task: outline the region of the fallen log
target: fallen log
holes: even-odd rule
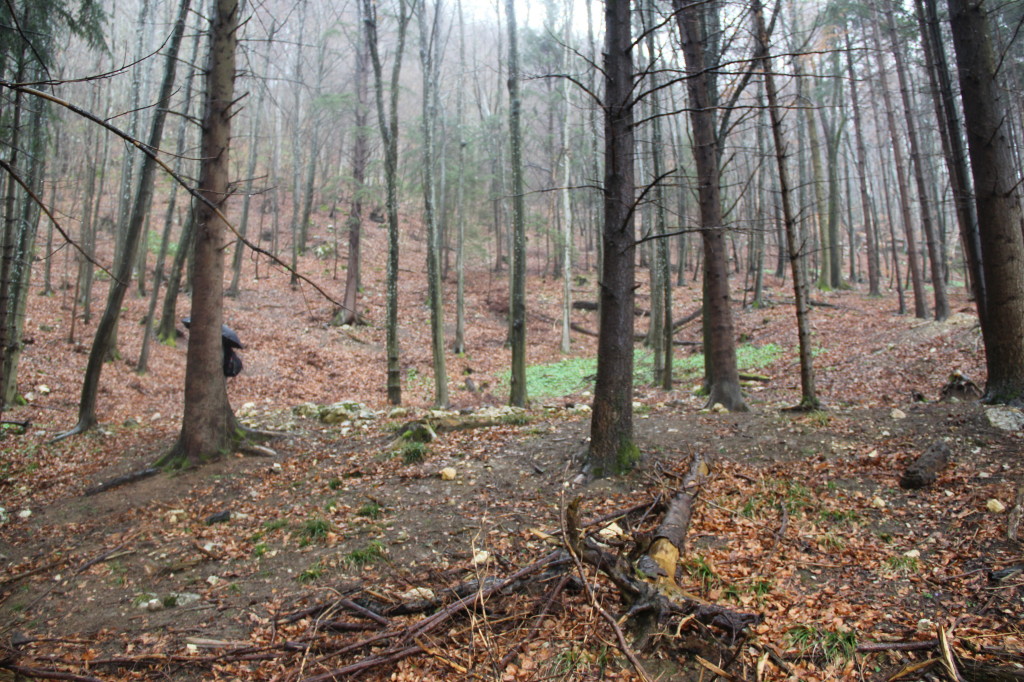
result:
[[[900,486],[905,489],[918,489],[930,485],[936,481],[939,472],[947,466],[952,456],[949,446],[943,441],[935,441],[912,463],[906,469],[903,473],[900,480]]]

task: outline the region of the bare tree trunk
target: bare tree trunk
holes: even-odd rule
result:
[[[154,175],[156,167],[155,159],[147,155],[142,163],[137,192],[127,224],[121,255],[115,274],[115,278],[111,281],[106,308],[98,325],[87,365],[80,398],[78,424],[60,437],[65,437],[86,431],[97,424],[96,407],[100,378],[104,363],[112,349],[124,298],[131,281],[135,254],[141,239],[142,229],[152,196]],[[180,10],[166,55],[164,75],[158,101],[164,104],[155,111],[147,144],[150,149],[156,149],[160,147],[167,110],[166,105],[173,92],[178,55],[184,31],[190,0],[181,0]]]
[[[436,197],[434,166],[436,159],[434,144],[434,123],[437,110],[436,80],[438,71],[434,53],[434,41],[439,40],[440,0],[435,1],[433,20],[428,27],[426,0],[422,0],[416,11],[418,21],[423,92],[422,113],[423,161],[424,221],[427,233],[427,260],[428,302],[431,312],[432,361],[435,387],[434,405],[441,408],[448,407],[448,394],[444,336],[444,319],[442,283],[440,277],[440,244],[435,207]]]
[[[787,146],[784,139],[782,117],[772,70],[769,49],[769,38],[765,24],[760,0],[753,0],[752,11],[754,22],[754,32],[759,44],[758,57],[761,61],[777,164],[780,193],[795,297],[801,373],[801,409],[812,410],[820,407],[816,392],[812,355],[812,341],[809,317],[809,295],[804,264],[805,259],[803,245],[798,241],[795,213],[792,207],[790,184],[786,159]]]
[[[932,217],[932,208],[930,204],[915,120],[915,115],[910,97],[910,92],[903,57],[891,11],[885,13],[890,39],[891,49],[895,64],[906,121],[911,163],[917,188],[922,228],[925,238],[929,257],[935,305],[935,319],[941,321],[948,317],[950,311],[945,289],[943,260]]]
[[[352,152],[352,196],[349,216],[347,221],[348,247],[345,291],[342,305],[333,322],[340,325],[361,323],[361,317],[358,310],[358,294],[360,283],[361,245],[363,199],[366,192],[366,168],[369,158],[369,144],[367,122],[369,114],[369,99],[368,88],[369,66],[367,59],[367,37],[365,32],[360,32],[357,39],[355,69],[356,96],[355,127]],[[364,10],[361,3],[357,9],[361,18]],[[365,20],[361,24],[365,29]]]
[[[256,83],[259,90],[253,109],[250,134],[249,155],[246,174],[241,216],[239,220],[238,230],[241,238],[236,241],[232,265],[232,279],[225,293],[228,297],[236,297],[239,293],[243,256],[248,248],[242,240],[247,237],[251,201],[255,174],[257,165],[259,146],[263,117],[263,107],[268,89],[267,83]],[[268,33],[263,62],[262,74],[269,74],[270,55],[277,29],[276,23],[272,23]]]
[[[467,140],[465,138],[465,88],[458,88],[456,106],[456,114],[459,146],[458,155],[458,170],[456,192],[456,245],[455,243],[457,288],[456,295],[456,329],[453,350],[457,355],[466,353],[465,334],[465,265],[464,258],[466,213],[465,208],[465,172]],[[461,0],[457,0],[459,39],[459,65],[462,73],[466,74],[465,35],[464,12]]]
[[[605,123],[605,145],[603,263],[600,291],[600,318],[597,375],[594,395],[588,463],[591,475],[598,477],[611,476],[630,471],[640,456],[633,439],[633,349],[635,265],[635,159],[631,8],[628,0],[608,0],[605,4],[604,99]]]
[[[909,189],[906,180],[905,165],[891,98],[885,77],[885,67],[879,34],[878,21],[873,21],[872,32],[876,59],[879,72],[880,86],[896,168],[896,178],[899,191],[900,209],[907,241],[908,260],[914,296],[915,317],[928,318],[928,310],[924,295],[924,287],[911,215]]]
[[[968,276],[980,319],[984,318],[987,305],[984,279],[981,269],[981,251],[979,229],[966,153],[961,135],[961,129],[953,93],[949,68],[944,48],[934,0],[915,0],[925,51],[925,57],[934,82],[934,104],[942,135],[943,151],[954,199],[955,211],[967,265]]]
[[[701,0],[673,0],[682,40],[687,72],[690,76],[687,81],[699,190],[702,236],[704,248],[704,284],[703,288],[705,343],[705,371],[709,405],[720,404],[731,411],[745,411],[747,407],[740,391],[733,326],[721,198],[718,142],[716,136],[714,115],[717,96],[712,90],[713,80],[705,60],[705,25],[710,15],[717,11],[717,6],[709,6]]]
[[[849,33],[846,34],[846,44],[847,72],[851,89],[851,104],[853,116],[856,150],[856,164],[866,242],[868,266],[869,296],[880,296],[880,274],[878,248],[875,238],[874,226],[875,222],[870,203],[866,163],[867,155],[863,133],[863,128],[858,97],[857,78],[854,70],[852,45]]]
[[[171,187],[160,246],[154,274],[154,282],[146,318],[141,351],[136,371],[142,373],[147,371],[149,351],[152,339],[155,312],[159,297],[161,283],[164,279],[166,255],[168,250],[175,214],[178,185],[174,183]],[[188,137],[189,112],[191,105],[191,98],[201,33],[197,31],[193,40],[189,69],[184,89],[182,116],[178,126],[174,170],[180,174],[184,162],[186,141]],[[174,314],[173,307],[170,316],[171,323],[170,335],[176,334],[173,322]]]
[[[399,81],[407,27],[411,17],[405,0],[399,0],[397,41],[389,88],[389,107],[385,108],[382,66],[378,50],[377,29],[377,18],[372,0],[363,0],[369,52],[374,73],[376,107],[380,132],[384,147],[384,159],[386,190],[386,209],[388,216],[388,258],[386,278],[386,331],[387,391],[389,404],[396,405],[401,404],[401,374],[398,332],[398,281],[399,259],[398,186],[398,115]]]
[[[207,71],[206,101],[201,148],[201,166],[198,190],[205,201],[198,202],[194,281],[185,381],[185,400],[182,427],[178,442],[156,465],[171,468],[183,468],[216,458],[234,449],[243,434],[229,404],[223,367],[222,339],[224,247],[227,228],[221,214],[230,195],[229,180],[230,125],[234,110],[235,55],[237,42],[238,0],[216,0],[211,28],[210,56]]]
[[[1024,269],[1024,236],[1021,229],[1024,224],[1016,166],[1006,124],[1007,112],[1005,91],[997,79],[997,57],[993,49],[987,12],[981,0],[949,0],[952,31],[959,72],[961,90],[976,197],[984,280],[988,304],[982,326],[988,375],[984,401],[997,403],[1019,401],[1024,393]]]
[[[509,404],[515,406],[525,406],[527,398],[526,375],[526,332],[525,305],[526,247],[523,185],[522,134],[520,128],[521,114],[520,81],[517,29],[514,0],[506,0],[506,13],[509,37],[508,58],[509,122],[513,214],[512,283],[510,295],[511,334],[510,341],[512,358]]]

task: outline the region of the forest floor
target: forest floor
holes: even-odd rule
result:
[[[134,373],[144,301],[131,296],[121,321],[121,360],[106,366],[100,398],[101,428],[51,445],[49,439],[73,425],[91,325],[69,344],[70,291],[31,299],[20,384],[29,402],[4,418],[32,421],[26,434],[8,428],[0,442],[0,668],[43,677],[60,671],[74,679],[313,679],[349,665],[359,679],[456,680],[714,679],[713,667],[725,668],[729,679],[886,679],[932,660],[900,679],[936,679],[943,675],[938,633],[947,634],[967,680],[983,662],[1024,675],[1024,581],[1020,573],[994,581],[988,572],[1024,564],[1024,550],[1007,539],[1007,516],[991,500],[1010,508],[1024,479],[1021,433],[994,428],[977,402],[938,403],[939,391],[955,369],[980,382],[984,369],[979,330],[963,295],[954,293],[956,315],[943,324],[894,315],[895,302],[850,291],[817,294],[813,317],[819,390],[827,409],[805,415],[782,411],[800,398],[792,299],[786,284],[770,278],[764,308],[742,308],[743,290],[737,285],[736,321],[745,369],[765,377],[747,386],[750,413],[721,414],[702,410],[697,346],[680,347],[675,390],[652,389],[638,371],[635,425],[643,462],[625,478],[588,482],[578,474],[588,434],[594,338],[574,334],[573,363],[547,369],[563,381],[522,413],[497,409],[505,400],[504,274],[481,265],[467,276],[467,353],[447,358],[453,409],[488,416],[485,426],[443,432],[424,448],[395,445],[397,427],[429,415],[433,383],[419,266],[403,290],[404,411],[392,412],[385,403],[381,234],[370,235],[362,303],[369,326],[331,327],[332,305],[307,288],[291,289],[281,271],[248,272],[242,295],[226,302],[226,321],[242,336],[245,370],[228,384],[232,401],[246,425],[277,432],[268,455],[236,454],[174,476],[160,474],[89,496],[88,488],[149,465],[172,444],[180,426],[185,346],[156,346],[147,374]],[[614,587],[590,571],[538,570],[496,592],[491,587],[558,550],[562,509],[578,495],[585,520],[640,508],[617,521],[622,546],[643,538],[658,519],[641,511],[674,491],[696,452],[712,457],[712,473],[695,509],[680,575],[687,591],[761,618],[738,642],[689,618],[672,618],[661,637],[636,653],[645,673],[628,661],[598,606],[619,617],[624,607]],[[560,281],[535,272],[529,287],[529,365],[559,362]],[[954,459],[930,487],[908,492],[898,485],[902,470],[938,439],[948,443]],[[422,620],[455,601],[459,586],[488,597],[431,625]],[[309,258],[302,267],[341,296],[332,261]],[[693,283],[675,290],[677,319],[699,306],[700,291]],[[333,423],[321,421],[319,407],[346,401],[360,405]],[[404,258],[419,263],[422,244],[408,235]],[[676,339],[698,342],[700,323],[682,328]],[[579,279],[574,296],[593,299],[593,283]],[[575,311],[574,323],[595,330],[593,313]]]

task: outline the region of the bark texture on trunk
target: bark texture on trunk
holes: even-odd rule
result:
[[[720,186],[718,144],[715,129],[713,81],[705,57],[705,34],[706,14],[718,8],[701,1],[673,0],[682,41],[688,79],[687,84],[693,133],[693,151],[696,162],[699,186],[698,190],[704,257],[704,284],[703,288],[705,344],[705,376],[710,405],[721,404],[730,411],[746,411],[747,407],[741,393],[737,365]]]
[[[633,350],[635,259],[635,151],[633,123],[633,78],[630,0],[607,0],[605,8],[606,24],[604,109],[605,113],[605,145],[603,263],[600,291],[600,325],[597,374],[594,397],[588,465],[592,474],[598,477],[621,474],[631,469],[640,455],[633,441]]]
[[[217,0],[211,25],[210,52],[207,70],[206,107],[202,130],[201,151],[202,162],[198,191],[205,200],[197,203],[196,218],[194,281],[189,339],[186,363],[184,416],[178,444],[157,464],[172,468],[182,468],[213,459],[231,451],[243,436],[229,404],[223,367],[222,331],[223,305],[224,247],[227,228],[221,216],[229,196],[229,168],[230,124],[234,111],[235,58],[237,39],[238,0]]]
[[[1024,394],[1024,221],[1021,208],[1018,172],[1012,154],[1012,142],[1009,138],[1005,92],[997,81],[996,62],[986,10],[980,0],[949,0],[949,9],[960,80],[968,142],[974,181],[980,237],[983,275],[987,299],[987,314],[982,318],[988,375],[984,400],[990,402],[1019,401]]]

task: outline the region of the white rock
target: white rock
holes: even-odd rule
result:
[[[986,416],[990,424],[995,427],[1005,431],[1019,431],[1024,430],[1024,413],[1020,409],[1008,406],[994,406],[986,409]]]
[[[178,523],[182,522],[187,519],[187,514],[184,509],[174,509],[167,512],[167,518],[170,523]]]
[[[613,522],[599,530],[598,533],[599,537],[605,540],[612,540],[624,537],[624,533],[622,529],[618,524]]]
[[[158,598],[153,598],[144,603],[144,608],[148,611],[153,612],[162,610],[164,607],[163,602]]]
[[[425,600],[426,601],[431,601],[435,599],[435,594],[432,589],[421,587],[416,587],[407,591],[400,595],[402,600],[406,602]]]
[[[406,417],[409,413],[408,409],[404,407],[395,407],[388,413],[388,417],[393,419],[402,417]]]
[[[724,407],[721,403],[716,403],[712,406],[711,411],[715,413],[728,413],[728,409]]]
[[[928,618],[921,618],[917,623],[917,630],[920,632],[929,632],[934,633],[936,630],[936,624]]]
[[[905,419],[907,415],[901,410],[897,408],[893,408],[890,413],[891,418],[896,420]]]
[[[215,586],[220,583],[221,579],[216,575],[210,575],[206,580],[207,583],[212,586]]]
[[[986,507],[989,512],[996,514],[1001,514],[1006,510],[1006,506],[999,500],[994,498],[990,498],[986,503]]]
[[[482,550],[477,550],[474,554],[472,561],[473,565],[479,565],[484,564],[490,560],[490,555],[488,551]]]
[[[26,508],[18,512],[19,518],[26,519],[32,516],[32,511]]]
[[[912,549],[904,553],[904,556],[916,559],[921,557],[921,553],[918,549]]]
[[[448,481],[455,480],[457,476],[457,470],[453,467],[444,467],[439,473],[442,480]]]
[[[886,501],[876,495],[871,502],[871,507],[878,509],[882,509],[886,508]]]
[[[48,395],[51,391],[50,387],[46,385],[40,385],[35,388],[41,395]]]

